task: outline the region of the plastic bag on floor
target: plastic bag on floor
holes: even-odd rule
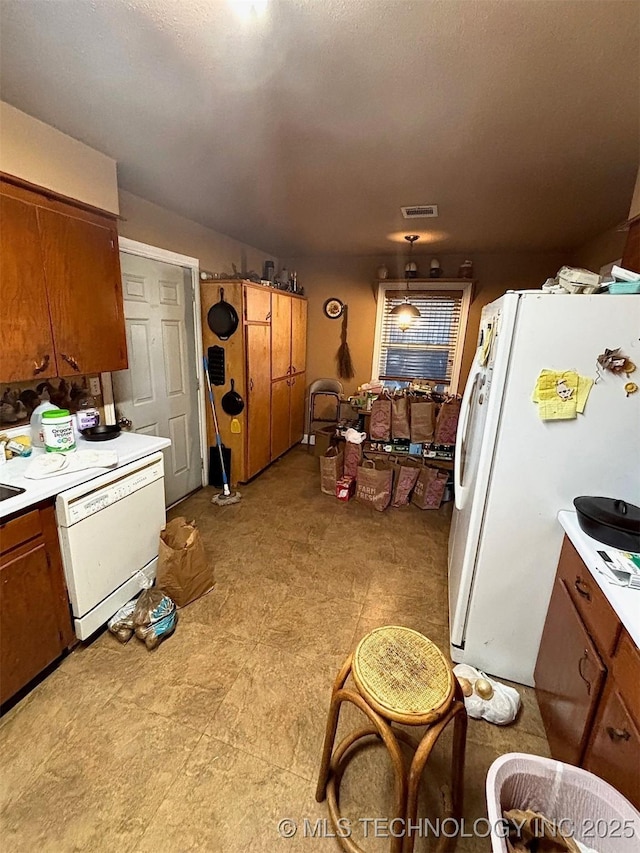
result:
[[[133,621],[136,636],[145,643],[147,649],[151,650],[157,647],[160,643],[174,632],[178,619],[175,602],[159,588],[151,586],[151,581],[145,577],[143,583],[144,588],[137,601],[133,615]]]
[[[136,601],[132,600],[119,609],[113,617],[107,623],[109,631],[123,644],[128,642],[134,634],[133,614],[136,606]]]
[[[472,689],[470,695],[465,695],[465,705],[468,715],[475,719],[482,719],[498,725],[506,725],[514,721],[518,713],[521,702],[518,692],[513,688],[491,679],[482,672],[467,664],[457,664],[452,671],[459,681],[466,679]],[[480,679],[488,682],[492,690],[492,695],[488,698],[483,698],[477,693],[476,684]]]

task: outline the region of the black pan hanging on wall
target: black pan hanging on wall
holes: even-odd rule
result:
[[[244,402],[239,393],[235,391],[235,386],[234,379],[230,379],[231,389],[222,397],[221,404],[223,409],[226,414],[234,417],[240,414],[244,408]]]
[[[227,341],[235,332],[239,324],[238,314],[233,306],[224,300],[224,289],[220,287],[220,301],[211,306],[207,315],[207,322],[210,329],[220,340]]]

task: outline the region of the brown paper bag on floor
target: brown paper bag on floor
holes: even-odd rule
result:
[[[412,443],[423,443],[433,441],[435,426],[435,403],[417,398],[410,401],[410,438]]]
[[[420,471],[423,468],[421,460],[409,458],[401,459],[394,458],[391,462],[394,472],[394,485],[391,506],[396,507],[404,506],[409,503],[410,495],[417,481]]]
[[[214,585],[213,569],[209,562],[201,537],[194,521],[189,522],[183,517],[177,517],[168,522],[165,528],[160,534],[159,555],[156,583],[157,587],[163,590],[179,607],[183,607],[208,592]]]
[[[393,439],[410,439],[411,435],[410,431],[409,412],[409,399],[405,396],[397,397],[392,400],[392,410],[391,431]]]
[[[448,478],[448,472],[430,467],[423,467],[418,477],[411,499],[411,503],[422,509],[438,509],[441,504],[444,491]]]
[[[362,444],[347,441],[345,444],[344,453],[344,476],[355,478],[357,475],[357,471],[363,457],[363,451]]]
[[[384,462],[375,462],[371,460],[365,460],[362,465],[358,467],[356,479],[356,501],[372,507],[378,511],[384,511],[390,503],[393,489],[393,469]]]
[[[344,470],[344,453],[335,447],[330,447],[320,459],[321,487],[321,491],[325,494],[336,496],[336,483],[343,476]]]

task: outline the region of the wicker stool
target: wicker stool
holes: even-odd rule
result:
[[[419,785],[424,767],[438,738],[450,721],[454,720],[450,809],[447,817],[461,818],[467,719],[462,692],[449,664],[435,644],[419,633],[405,627],[387,626],[376,629],[364,637],[342,667],[333,687],[316,795],[318,803],[327,798],[329,814],[335,830],[339,825],[339,786],[345,767],[344,757],[351,747],[362,738],[373,735],[381,738],[389,752],[395,776],[395,802],[393,818],[403,822],[392,825],[391,853],[412,853],[415,832],[402,833],[402,829],[416,824]],[[373,725],[349,733],[333,750],[341,704],[346,701],[351,702],[367,716]],[[392,728],[392,722],[429,727],[419,743],[402,729]],[[352,839],[337,831],[340,845],[350,853],[362,853],[362,849]],[[407,771],[398,740],[410,744],[416,750]],[[344,687],[350,673],[353,677],[355,689]],[[456,840],[442,837],[450,851]]]

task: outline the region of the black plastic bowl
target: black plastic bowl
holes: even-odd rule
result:
[[[100,425],[82,430],[81,431],[82,437],[89,441],[106,441],[114,439],[120,435],[121,431],[120,427],[117,425]]]

